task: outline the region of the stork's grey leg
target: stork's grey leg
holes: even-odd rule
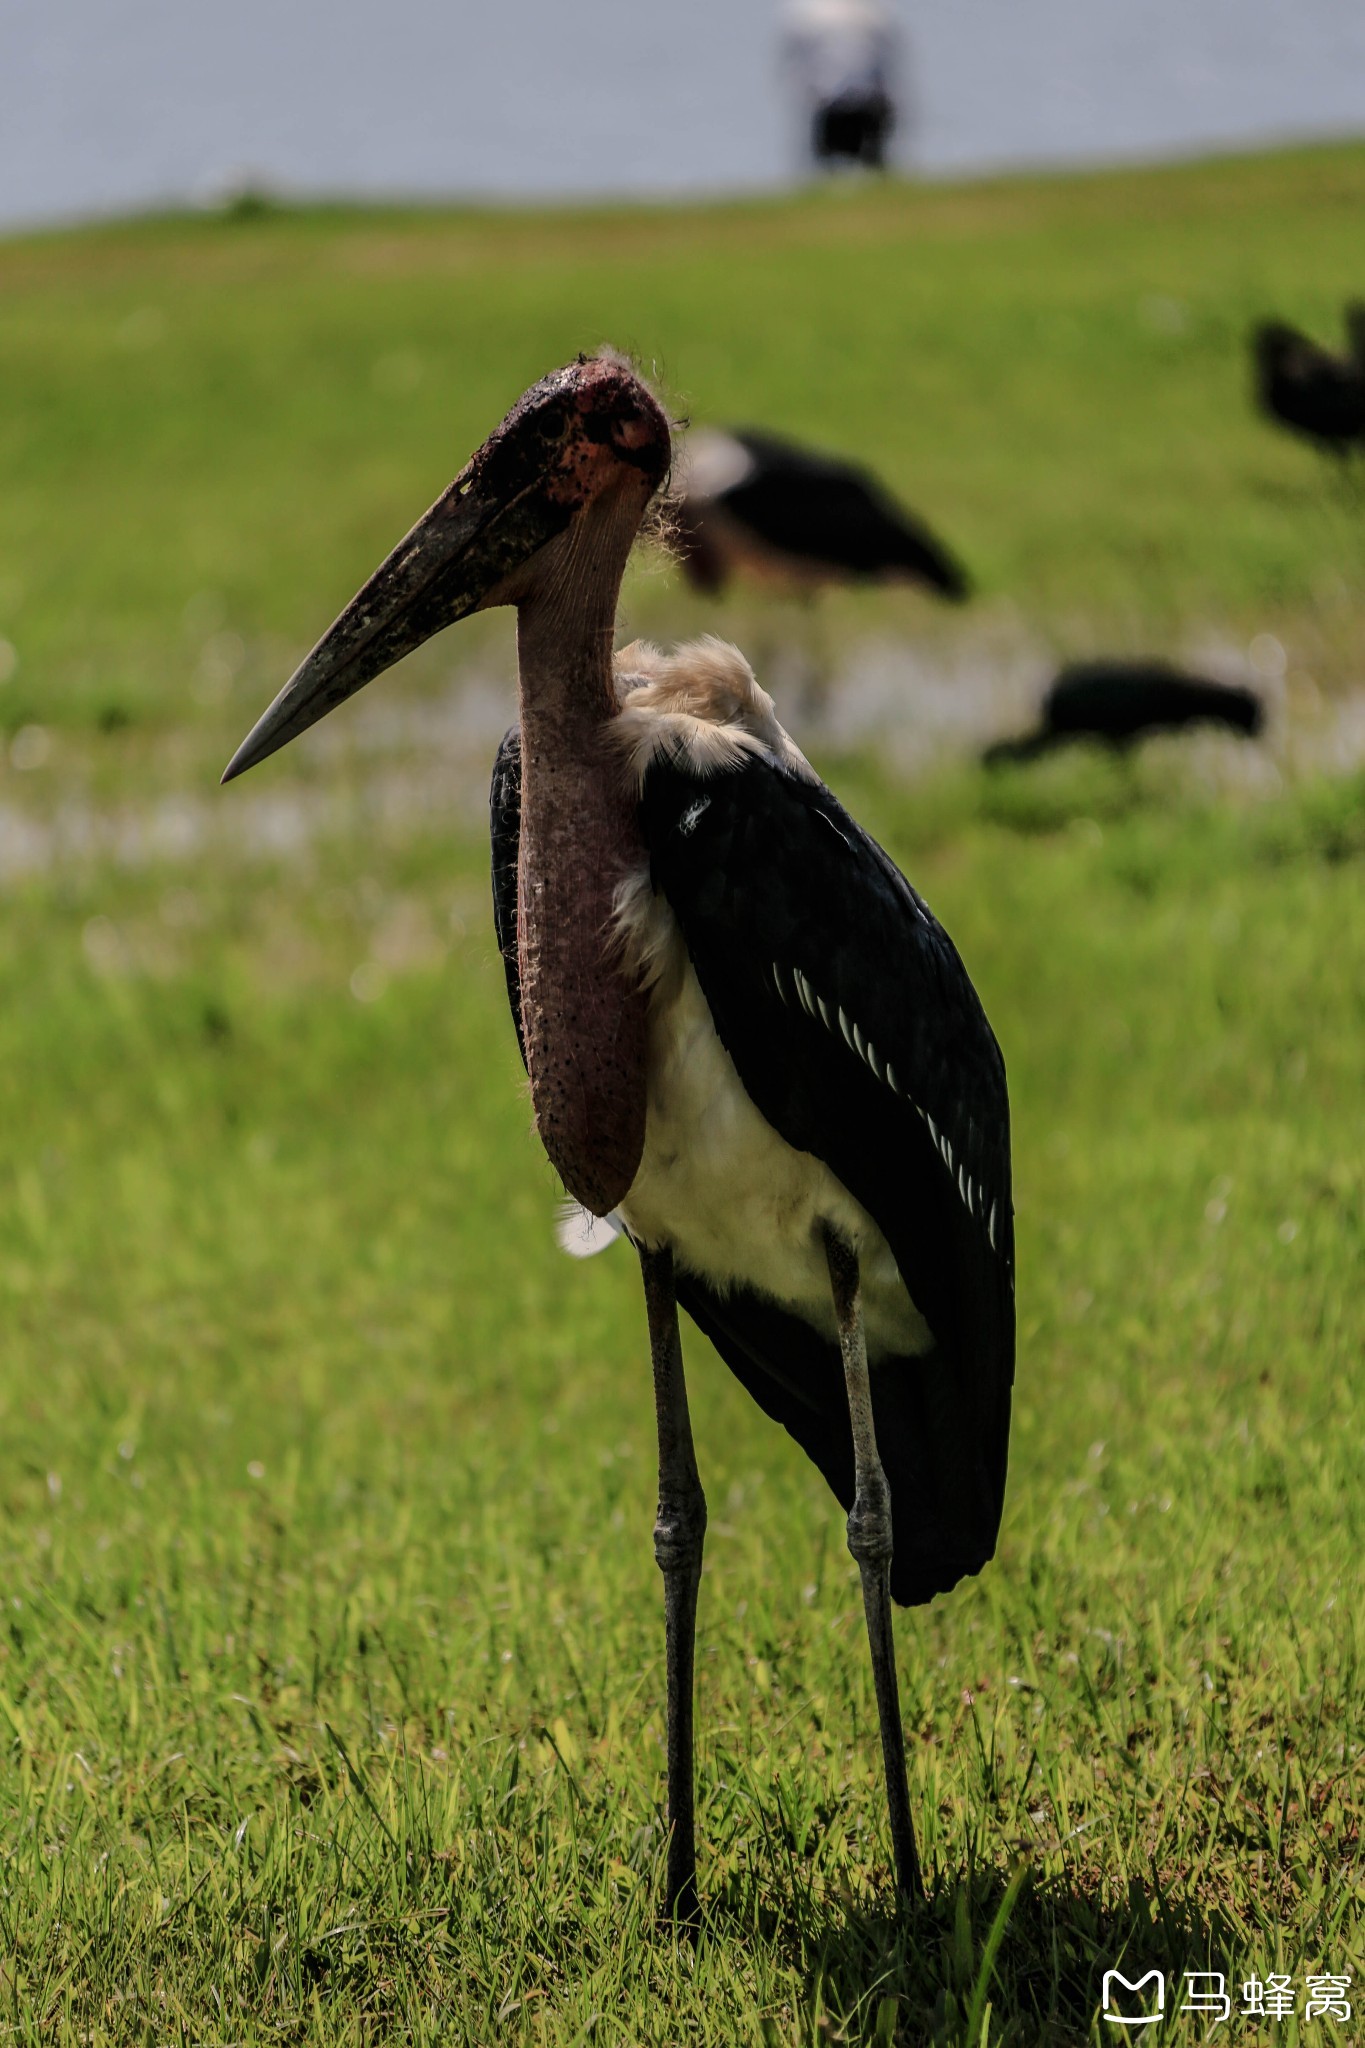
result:
[[[707,1508],[695,1461],[679,1335],[671,1250],[640,1249],[651,1346],[659,1451],[659,1499],[654,1535],[656,1559],[664,1575],[667,1672],[667,1768],[669,1839],[666,1906],[669,1913],[690,1921],[698,1915],[694,1828],[693,1697],[695,1623]]]
[[[922,1898],[923,1890],[909,1803],[903,1730],[900,1717],[889,1580],[893,1546],[890,1488],[877,1452],[864,1330],[857,1253],[845,1239],[826,1225],[825,1246],[840,1337],[855,1456],[855,1500],[847,1522],[848,1546],[860,1570],[879,1718],[898,1890],[908,1899]]]

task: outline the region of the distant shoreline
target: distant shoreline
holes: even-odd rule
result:
[[[1012,189],[1027,191],[1058,185],[1104,184],[1167,174],[1177,178],[1197,171],[1352,155],[1365,145],[1365,124],[1359,130],[1332,135],[1286,136],[1247,146],[1241,144],[1091,160],[988,165],[969,171],[898,169],[883,177],[788,180],[742,188],[654,193],[554,193],[536,194],[306,191],[251,182],[212,200],[168,200],[132,207],[0,223],[0,248],[47,236],[219,222],[301,219],[411,222],[613,219],[628,215],[682,217],[699,213],[775,209],[827,195],[832,206],[859,190],[864,198],[878,191],[928,199]]]
[[[0,140],[0,231],[220,203],[224,195],[253,186],[306,206],[335,195],[380,204],[591,204],[631,195],[660,201],[779,192],[804,176],[804,123],[779,66],[776,4],[736,9],[729,0],[695,0],[687,13],[636,9],[626,30],[620,0],[586,0],[572,13],[530,0],[495,9],[432,8],[426,0],[387,0],[381,31],[354,0],[237,1],[231,10],[166,10],[163,0],[126,0],[116,13],[76,0],[59,18],[36,8],[0,14],[0,72],[9,90]],[[1236,11],[1150,0],[1137,21],[1071,0],[901,0],[906,58],[892,158],[903,172],[927,181],[1196,159],[1365,133],[1365,15],[1352,0],[1245,0]]]

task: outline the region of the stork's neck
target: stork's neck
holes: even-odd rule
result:
[[[616,703],[612,669],[615,606],[594,602],[589,614],[571,609],[556,586],[521,605],[518,614],[519,690],[524,744],[529,723],[539,733],[579,749],[595,744],[604,722],[615,713]]]
[[[519,606],[518,641],[523,773],[519,866],[519,956],[523,1033],[537,1127],[548,1154],[570,1194],[595,1214],[606,1215],[627,1195],[643,1152],[645,1117],[645,1000],[622,970],[614,939],[613,912],[617,884],[646,858],[635,802],[604,740],[616,708],[610,653],[623,554],[615,569],[567,556],[565,567]]]

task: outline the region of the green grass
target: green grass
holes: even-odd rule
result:
[[[46,766],[0,770],[0,855],[18,818],[67,849],[4,888],[0,962],[0,2038],[45,2044],[291,2042],[1099,2043],[1102,1972],[1223,1970],[1228,1979],[1351,1971],[1365,1994],[1361,1639],[1365,1170],[1365,779],[1301,785],[1265,802],[1210,795],[1158,747],[1126,765],[1082,754],[991,776],[964,767],[907,790],[869,762],[821,762],[954,931],[1007,1052],[1015,1113],[1021,1370],[1000,1556],[978,1581],[898,1624],[913,1798],[933,1900],[909,1927],[891,1916],[875,1718],[856,1581],[835,1502],[699,1341],[687,1344],[699,1453],[711,1506],[698,1679],[703,1940],[661,1932],[662,1598],[651,1553],[653,1423],[638,1282],[622,1249],[583,1268],[552,1249],[553,1180],[533,1143],[468,816],[378,800],[356,757],[302,747],[217,799],[211,776],[282,670],[533,373],[605,334],[663,356],[673,391],[707,415],[771,418],[875,455],[979,562],[993,603],[1042,636],[1275,629],[1348,665],[1359,642],[1359,517],[1308,456],[1245,415],[1239,329],[1262,299],[1328,326],[1365,189],[1365,151],[1136,175],[594,218],[329,215],[143,225],[5,247],[0,444],[0,630],[20,652],[3,717],[56,735]],[[338,790],[336,815],[284,857],[232,835],[251,804]],[[665,631],[701,616],[654,573],[633,586],[636,617]],[[911,601],[844,600],[835,628],[884,632],[920,619]],[[1151,292],[1188,307],[1179,335],[1142,323]],[[216,823],[206,844],[175,827],[186,792]],[[458,654],[453,640],[392,695],[417,694]],[[1193,2044],[1204,2023],[1178,2014],[1144,2038]],[[463,642],[505,667],[505,619]],[[1315,2020],[1282,2039],[1345,2042],[1353,2029]],[[1237,2017],[1210,2039],[1265,2043],[1264,2023]],[[114,826],[150,814],[163,826],[136,846]],[[99,815],[110,844],[82,852],[81,820]],[[415,776],[420,742],[385,757]]]
[[[1248,405],[1247,325],[1268,307],[1334,336],[1343,296],[1357,289],[1365,148],[1340,149],[1163,171],[920,190],[892,184],[719,208],[572,214],[328,214],[153,222],[0,246],[0,631],[19,651],[19,673],[0,695],[0,719],[178,719],[204,643],[228,632],[273,669],[312,637],[534,376],[605,339],[640,353],[680,409],[701,418],[770,423],[870,458],[963,549],[989,598],[1022,610],[1064,644],[1174,632],[1187,619],[1241,624],[1298,610],[1361,655],[1353,592],[1365,567],[1360,504],[1327,479],[1315,454],[1262,426]],[[903,598],[871,610],[903,626],[924,610]],[[637,601],[648,625],[660,609],[651,585]]]

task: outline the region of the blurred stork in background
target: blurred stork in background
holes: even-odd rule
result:
[[[751,428],[699,429],[688,435],[681,457],[675,529],[685,571],[697,589],[718,594],[735,572],[743,572],[807,592],[829,582],[894,581],[920,585],[955,603],[970,594],[967,573],[944,544],[917,518],[897,503],[869,471],[847,460],[810,450],[775,434]]]
[[[887,146],[896,124],[895,86],[898,63],[898,36],[888,9],[873,0],[792,0],[784,11],[783,56],[802,106],[811,158],[819,168],[848,163],[878,170],[885,166]]]
[[[1352,353],[1343,356],[1325,348],[1285,321],[1265,321],[1254,328],[1252,340],[1258,404],[1267,416],[1344,462],[1355,449],[1365,445],[1365,334],[1360,307],[1347,308],[1347,324]]]
[[[988,748],[983,758],[989,763],[1029,759],[1077,739],[1092,738],[1122,749],[1148,734],[1214,724],[1253,737],[1261,730],[1265,712],[1260,698],[1248,689],[1189,674],[1161,660],[1096,659],[1066,666],[1045,694],[1040,727],[1025,737],[1001,741]]]
[[[448,623],[493,604],[517,608],[520,721],[500,747],[492,787],[493,910],[539,1137],[567,1191],[594,1219],[618,1218],[640,1254],[653,1365],[660,1471],[655,1547],[665,1586],[670,1909],[695,1910],[692,1715],[694,1632],[706,1512],[693,1446],[677,1320],[681,1303],[760,1406],[803,1446],[848,1511],[848,1541],[862,1578],[899,1890],[920,1892],[894,1656],[891,1601],[927,1603],[992,1556],[1003,1503],[1014,1356],[1013,1234],[1008,1102],[1001,1054],[957,950],[888,856],[845,811],[790,740],[739,652],[711,639],[666,656],[643,645],[610,653],[620,582],[637,529],[670,464],[670,426],[653,396],[620,358],[607,354],[572,365],[535,385],[323,637],[236,753],[229,778],[270,754]]]

